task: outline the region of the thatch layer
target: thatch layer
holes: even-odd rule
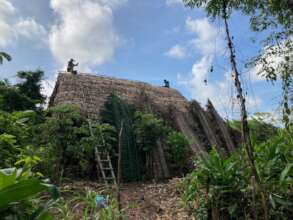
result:
[[[168,106],[172,106],[180,111],[187,112],[188,102],[176,89],[155,86],[151,86],[150,84],[128,80],[119,79],[103,76],[97,76],[86,74],[82,74],[74,75],[66,73],[61,73],[58,77],[56,86],[50,100],[50,105],[57,105],[61,103],[75,104],[80,106],[83,112],[90,118],[97,118],[108,96],[112,93],[114,93],[127,102],[134,104],[138,103],[141,96],[143,94],[149,97],[154,104],[160,106],[167,111]]]

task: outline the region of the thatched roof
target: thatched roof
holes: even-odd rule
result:
[[[150,103],[154,106],[155,110],[166,115],[179,131],[183,132],[192,142],[192,148],[194,152],[203,152],[217,144],[219,148],[225,148],[225,151],[230,151],[235,148],[233,141],[233,133],[230,132],[225,122],[219,115],[214,108],[211,102],[209,102],[209,108],[205,110],[195,101],[190,102],[175,89],[157,86],[153,86],[147,83],[99,75],[81,74],[74,75],[69,73],[60,73],[57,80],[56,86],[50,99],[49,106],[61,104],[74,104],[80,106],[82,112],[88,117],[94,119],[99,118],[101,110],[104,106],[105,102],[110,94],[114,93],[127,102],[137,106],[142,103]],[[147,96],[147,100],[142,99]]]
[[[86,113],[87,116],[91,118],[97,118],[108,96],[112,93],[114,93],[123,99],[133,104],[137,103],[142,95],[146,95],[152,102],[154,104],[164,109],[172,107],[183,112],[187,111],[188,101],[175,89],[157,86],[153,86],[147,83],[123,79],[119,79],[111,77],[98,75],[81,74],[75,75],[67,73],[60,73],[57,80],[56,86],[50,99],[49,106],[56,105],[62,103],[75,104],[81,107],[82,112]]]

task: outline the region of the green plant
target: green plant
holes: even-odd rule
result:
[[[108,205],[104,208],[99,211],[97,215],[98,220],[99,219],[108,220],[119,220],[128,219],[127,215],[126,214],[124,209],[120,210],[118,209],[118,205],[117,200],[113,199],[108,199]]]
[[[280,131],[277,135],[266,142],[255,146],[256,154],[256,162],[264,185],[268,193],[269,201],[271,207],[270,211],[270,215],[275,219],[283,219],[279,217],[282,216],[284,217],[293,215],[293,157],[293,137],[291,133],[287,131]]]
[[[70,105],[61,105],[49,109],[47,113],[48,114],[44,123],[40,125],[41,135],[41,143],[45,145],[46,149],[46,155],[45,156],[47,160],[45,162],[48,163],[44,165],[48,174],[53,177],[54,181],[61,181],[64,170],[68,165],[72,163],[74,167],[75,160],[74,162],[72,152],[79,152],[78,146],[80,147],[78,142],[79,140],[79,130],[82,125],[84,121],[80,114],[78,107]],[[52,168],[52,163],[54,165]]]
[[[259,192],[254,190],[254,186],[255,182],[249,178],[249,169],[245,163],[243,156],[243,148],[239,149],[226,159],[214,149],[204,158],[198,159],[195,163],[196,170],[186,177],[181,186],[182,194],[182,198],[187,207],[189,207],[196,217],[200,219],[207,219],[215,215],[221,218],[228,219],[235,218],[239,219],[256,218],[263,217],[262,202]],[[293,175],[293,135],[286,131],[281,131],[273,137],[262,144],[254,145],[255,151],[256,165],[264,188],[268,198],[265,202],[269,208],[268,217],[271,219],[290,219],[293,213],[293,181],[292,183]]]
[[[0,64],[2,64],[4,59],[8,60],[6,61],[11,61],[12,59],[12,58],[8,53],[1,51],[0,54]]]
[[[16,160],[16,157],[18,150],[16,143],[16,139],[15,136],[8,134],[4,133],[0,135],[0,167],[2,167],[2,168],[11,166]]]
[[[123,181],[138,181],[142,179],[142,175],[143,165],[142,158],[143,152],[136,142],[134,127],[134,114],[135,110],[134,106],[129,104],[125,101],[121,99],[115,94],[111,94],[107,99],[105,105],[101,114],[101,122],[109,124],[113,126],[116,130],[115,137],[119,136],[118,132],[122,131],[120,140],[122,147],[123,145],[121,154],[124,161],[122,164],[122,177]],[[118,152],[118,142],[113,146],[115,146],[116,156]]]
[[[55,206],[51,208],[52,212],[54,212],[54,216],[58,217],[59,219],[66,220],[74,220],[75,218],[75,216],[69,203],[63,198],[61,198],[53,205]]]
[[[267,123],[260,117],[265,113],[256,113],[253,118],[248,121],[249,126],[251,133],[251,138],[253,143],[256,144],[260,144],[265,142],[269,139],[276,135],[277,135],[279,129],[273,125],[269,123]],[[229,125],[233,128],[238,130],[241,131],[241,122],[236,120],[232,120],[234,121],[229,121]]]
[[[20,71],[17,73],[17,77],[22,80],[22,82],[17,84],[16,86],[21,94],[22,94],[29,98],[36,104],[41,104],[45,101],[45,97],[41,94],[41,81],[44,75],[44,73],[43,71],[38,69],[39,70],[31,71]]]
[[[170,154],[170,158],[173,163],[177,165],[181,168],[185,163],[187,158],[188,158],[190,151],[190,145],[189,141],[185,135],[179,132],[176,132],[174,131],[169,133],[166,140],[167,144],[169,147]]]
[[[12,219],[52,219],[52,217],[48,211],[49,207],[52,205],[53,201],[57,199],[59,195],[57,189],[52,185],[47,183],[47,182],[34,177],[27,171],[20,169],[12,168],[0,170],[0,211],[1,217]],[[43,204],[39,204],[35,207],[32,199],[37,197],[40,193],[45,191],[50,192],[52,199]]]
[[[76,203],[75,207],[81,206],[84,207],[83,212],[83,216],[87,218],[86,219],[90,219],[95,217],[96,215],[97,208],[96,201],[96,197],[97,193],[94,191],[87,189],[86,188],[86,193],[81,195],[77,195],[74,199],[74,203]],[[84,219],[86,218],[82,218]]]
[[[137,144],[141,151],[144,152],[145,158],[145,163],[146,175],[148,178],[152,178],[153,174],[153,156],[154,150],[157,146],[157,142],[164,138],[167,134],[168,130],[166,126],[164,126],[163,120],[158,118],[154,115],[149,113],[145,113],[137,111],[134,116],[134,131],[136,138]]]
[[[135,121],[134,126],[135,132],[137,139],[137,141],[141,148],[146,152],[152,152],[153,148],[156,146],[156,142],[161,138],[162,138],[166,135],[167,131],[167,129],[164,125],[163,120],[158,118],[154,115],[153,114],[140,112],[139,111],[135,113]]]
[[[228,216],[233,217],[245,216],[244,210],[242,210],[243,204],[248,201],[243,200],[244,196],[243,195],[247,189],[246,181],[247,183],[245,168],[238,154],[236,154],[226,159],[215,150],[214,148],[206,157],[197,161],[195,165],[196,170],[187,177],[183,183],[184,192],[183,195],[183,200],[188,206],[192,207],[196,217],[201,218],[204,216],[208,216],[215,209],[223,219]]]

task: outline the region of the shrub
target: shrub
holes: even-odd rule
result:
[[[170,156],[170,160],[175,164],[181,168],[186,162],[190,152],[190,145],[189,141],[185,135],[179,132],[173,131],[169,133],[166,140],[167,144],[169,147]]]
[[[242,219],[253,218],[253,216],[262,217],[262,212],[259,192],[254,190],[254,181],[251,177],[250,170],[245,163],[244,152],[242,148],[233,153],[230,157],[226,158],[220,155],[214,148],[207,156],[195,162],[196,169],[186,178],[181,186],[183,201],[193,212],[198,219],[208,219],[212,217],[219,217],[223,219]],[[263,144],[255,145],[255,152],[256,164],[267,199],[267,203],[270,208],[269,213],[271,219],[289,219],[293,214],[293,180],[293,139],[292,134],[282,131],[274,137]]]

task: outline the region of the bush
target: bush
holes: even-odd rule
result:
[[[243,149],[240,149],[226,159],[214,149],[205,157],[195,162],[196,170],[186,177],[181,187],[183,201],[193,212],[198,219],[208,219],[216,216],[225,219],[244,219],[251,218],[255,215],[261,218],[262,212],[259,192],[254,192],[254,182],[251,178],[249,167],[246,166]],[[293,140],[292,135],[285,131],[283,131],[263,144],[255,145],[255,155],[257,168],[260,174],[262,185],[267,196],[267,203],[270,208],[269,213],[271,219],[289,219],[293,214],[293,180]]]
[[[169,147],[170,156],[170,160],[175,164],[181,168],[186,162],[190,152],[190,145],[189,141],[185,135],[179,132],[173,131],[168,134],[166,142]]]
[[[214,148],[206,157],[197,161],[195,165],[196,166],[196,170],[186,177],[183,183],[183,200],[188,207],[190,207],[198,219],[210,219],[212,212],[218,212],[217,215],[224,219],[228,216],[232,217],[244,216],[244,210],[242,209],[247,201],[243,200],[245,191],[247,190],[247,180],[243,174],[245,167],[243,167],[242,160],[237,153],[226,159],[221,155]]]

